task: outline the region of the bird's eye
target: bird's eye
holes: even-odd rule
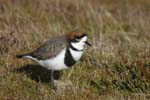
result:
[[[81,38],[79,36],[75,36],[74,38],[74,42],[79,42]]]
[[[87,36],[86,32],[85,34],[84,32],[81,37]]]
[[[78,36],[74,36],[74,38],[70,41],[75,42],[79,42],[81,38]]]
[[[77,42],[79,42],[81,38],[79,36],[75,36],[77,37],[75,38]]]
[[[78,39],[82,38],[80,36],[76,36],[77,40]]]

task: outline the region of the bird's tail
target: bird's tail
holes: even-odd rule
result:
[[[16,58],[22,58],[28,55],[26,54],[19,54],[21,55],[16,55]]]

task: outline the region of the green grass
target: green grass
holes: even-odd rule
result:
[[[116,1],[108,0],[73,0],[75,1],[67,0],[20,0],[11,0],[5,1],[1,0],[0,5],[0,99],[3,100],[149,100],[150,98],[150,26],[150,0],[114,0]],[[72,88],[67,89],[62,92],[58,91],[53,91],[50,87],[50,73],[33,62],[29,60],[20,60],[15,58],[16,53],[17,54],[29,52],[43,43],[51,37],[66,33],[73,30],[78,30],[85,31],[88,35],[92,43],[94,48],[87,48],[80,62],[79,62],[70,69],[62,71],[61,76],[61,80],[70,80],[73,84]]]

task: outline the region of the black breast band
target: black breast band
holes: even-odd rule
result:
[[[68,47],[66,50],[64,62],[66,66],[70,67],[74,64],[76,63],[76,62],[72,56],[70,51]]]
[[[70,48],[75,51],[80,51],[78,52],[83,51],[83,50],[84,49],[80,50],[76,48],[71,45],[70,44]]]

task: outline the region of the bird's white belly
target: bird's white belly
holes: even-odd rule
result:
[[[44,67],[51,70],[60,70],[68,68],[64,63],[64,59],[66,50],[66,48],[64,49],[55,57],[50,59],[44,60],[42,60],[38,61],[39,64]]]

